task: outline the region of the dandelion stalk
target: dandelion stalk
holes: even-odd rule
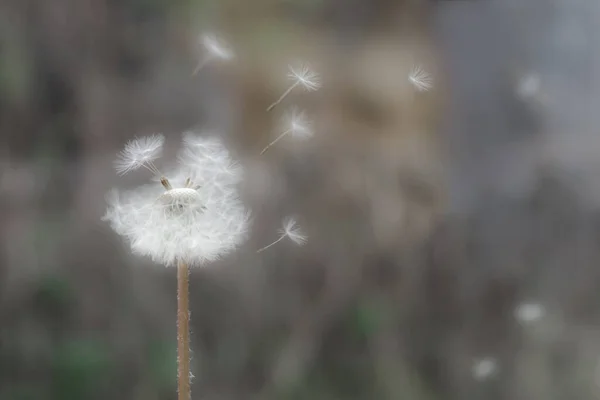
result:
[[[190,316],[189,307],[189,269],[187,263],[179,261],[177,269],[177,329],[178,351],[178,400],[189,400],[191,396],[190,381],[190,354],[189,331]]]
[[[287,237],[285,234],[278,239],[272,243],[258,250],[257,249],[257,253],[259,253],[273,246],[281,241]]]
[[[275,144],[282,138],[286,135],[291,132],[291,129],[288,129],[281,134],[275,139],[271,142],[261,151],[261,155],[265,153],[269,148]]]
[[[270,111],[285,99],[293,90],[296,87],[300,84],[300,81],[297,81],[289,87],[281,96],[266,109],[266,111]]]
[[[192,76],[194,76],[198,74],[200,70],[202,70],[212,59],[212,57],[208,56],[203,59],[203,60],[199,62],[191,75]]]

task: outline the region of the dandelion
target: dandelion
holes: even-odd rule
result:
[[[413,84],[418,91],[427,91],[431,89],[433,85],[433,81],[429,73],[428,73],[423,69],[419,66],[415,66],[410,72],[408,77],[409,81]]]
[[[258,250],[257,249],[257,253],[261,252],[265,250],[278,243],[286,238],[288,238],[297,245],[301,246],[306,243],[307,237],[301,230],[297,225],[296,220],[292,217],[286,217],[283,221],[283,227],[279,230],[280,236],[277,240],[270,244]]]
[[[201,37],[202,44],[205,49],[206,53],[205,57],[198,63],[192,74],[192,76],[196,75],[202,68],[210,62],[214,60],[221,60],[226,61],[230,60],[234,58],[234,53],[221,39],[214,35],[206,34]]]
[[[289,134],[296,138],[301,139],[310,138],[314,132],[313,132],[310,120],[306,117],[305,113],[293,107],[283,118],[283,132],[278,136],[263,149],[260,154],[264,154],[267,150],[285,136]]]
[[[154,163],[161,153],[164,137],[157,135],[128,142],[115,165],[120,174],[142,167],[147,169],[155,175],[156,182],[131,190],[121,192],[115,189],[107,197],[109,206],[103,219],[109,222],[114,231],[126,239],[134,253],[146,256],[168,266],[177,265],[178,300],[178,387],[180,400],[189,399],[190,391],[189,308],[189,266],[202,264],[216,259],[236,248],[244,239],[249,221],[248,213],[238,199],[234,185],[240,178],[241,169],[230,158],[228,152],[218,139],[204,137],[188,132],[184,136],[184,146],[178,157],[178,164],[167,174],[162,174]]]
[[[294,82],[278,99],[267,108],[267,112],[271,110],[280,103],[298,86],[302,86],[308,91],[313,91],[317,90],[321,87],[321,83],[319,75],[311,69],[311,67],[307,64],[302,64],[297,68],[289,66],[288,78],[292,79]]]

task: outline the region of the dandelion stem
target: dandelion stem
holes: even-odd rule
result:
[[[191,75],[192,76],[194,76],[198,74],[200,70],[206,66],[212,59],[212,57],[208,56],[207,55],[204,59],[199,62]]]
[[[272,243],[258,250],[257,249],[257,253],[261,252],[267,249],[281,241],[286,237],[286,235],[282,235],[279,239]]]
[[[189,308],[189,271],[187,263],[179,261],[178,266],[177,278],[178,286],[178,295],[177,328],[178,350],[178,400],[190,400],[191,396],[190,383],[190,357],[189,326],[190,317]]]
[[[289,129],[285,131],[276,138],[263,149],[260,154],[262,155],[263,154],[272,146],[283,137],[292,131]]]
[[[277,100],[269,106],[266,110],[266,111],[270,111],[276,106],[283,101],[283,100],[294,88],[300,84],[300,81],[297,81],[292,85],[280,96],[278,100]]]

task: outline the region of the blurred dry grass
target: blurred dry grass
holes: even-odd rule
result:
[[[587,15],[600,15],[598,7],[586,0],[566,9],[560,0],[520,2],[509,0],[427,2],[419,0],[239,1],[63,0],[51,2],[29,0],[0,3],[0,399],[167,399],[175,396],[175,272],[130,256],[122,242],[99,221],[108,187],[144,179],[134,176],[117,180],[110,162],[127,137],[158,131],[165,132],[174,149],[180,131],[197,124],[223,134],[249,173],[242,189],[256,220],[248,244],[227,259],[192,273],[193,397],[207,399],[505,399],[592,399],[598,397],[598,240],[594,105],[598,105],[596,48],[588,39],[595,31]],[[282,142],[260,158],[257,154],[275,132],[278,115],[291,103],[306,109],[314,119],[317,136],[304,143]],[[322,75],[325,86],[316,93],[296,92],[270,114],[264,110],[285,88],[286,64],[297,59],[309,60]],[[237,49],[236,63],[208,66],[196,79],[189,78],[197,58],[197,33],[214,28]],[[272,241],[282,216],[295,213],[311,239],[303,249],[283,244],[257,256],[254,250]],[[415,94],[404,77],[416,62],[434,75],[435,90]],[[515,308],[522,302],[540,303],[547,312],[539,322],[524,325],[515,320]],[[499,371],[485,380],[476,380],[471,367],[485,356],[495,358]],[[530,71],[541,75],[541,89],[524,95],[520,82]]]

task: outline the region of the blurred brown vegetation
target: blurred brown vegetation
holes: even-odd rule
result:
[[[227,259],[193,271],[191,279],[193,397],[205,399],[597,399],[599,287],[596,159],[597,49],[591,41],[600,7],[586,0],[569,9],[562,0],[455,0],[218,0],[174,1],[146,0],[8,0],[0,3],[0,399],[175,399],[175,271],[129,255],[126,245],[99,220],[105,208],[104,194],[112,185],[127,186],[147,179],[142,172],[118,179],[110,163],[127,138],[162,131],[168,138],[167,158],[173,153],[182,131],[197,126],[222,135],[245,167],[244,200],[253,211],[254,223],[248,243]],[[316,136],[307,142],[281,141],[262,157],[257,154],[277,131],[278,116],[292,103],[308,111],[315,124]],[[322,76],[323,88],[311,93],[296,91],[269,114],[264,109],[286,89],[287,64],[296,60],[309,61]],[[233,63],[208,64],[197,77],[189,76],[202,53],[197,37],[203,32],[218,32],[236,49]],[[255,250],[274,240],[282,216],[295,214],[311,240],[301,249],[284,242],[258,255]],[[405,78],[416,63],[433,75],[434,90],[416,93]],[[541,321],[523,326],[515,317],[515,308],[522,302],[540,303],[546,311]],[[488,356],[497,362],[497,373],[479,380],[471,367]]]

